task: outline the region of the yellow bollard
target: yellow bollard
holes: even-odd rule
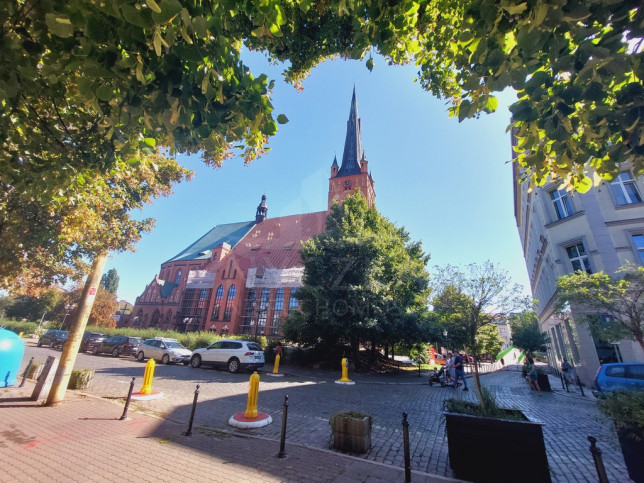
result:
[[[246,418],[254,418],[258,416],[257,404],[258,400],[258,393],[260,378],[256,371],[251,375],[250,380],[247,407],[244,414]]]
[[[155,366],[155,362],[153,359],[149,359],[147,363],[145,368],[143,380],[143,384],[139,392],[141,394],[152,394],[152,382],[154,374]]]
[[[342,358],[341,362],[342,370],[342,376],[339,382],[352,382],[348,377],[348,358]]]
[[[279,354],[275,356],[275,358],[274,367],[272,373],[274,374],[278,374],[279,367],[280,361],[281,358]]]
[[[22,338],[23,334],[22,330],[18,335],[19,338]]]

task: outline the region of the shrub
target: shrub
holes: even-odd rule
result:
[[[601,411],[613,421],[617,429],[628,429],[635,439],[639,439],[644,438],[644,391],[615,391],[599,398],[598,404]]]
[[[443,409],[448,412],[493,418],[502,419],[506,419],[522,421],[528,420],[520,411],[506,409],[499,406],[493,393],[486,386],[481,386],[481,399],[479,405],[465,400],[455,399],[448,399],[444,401]]]
[[[44,365],[45,364],[41,362],[37,362],[33,361],[27,373],[27,378],[30,379],[37,379],[40,375],[41,372]]]
[[[93,381],[95,374],[94,370],[88,369],[83,369],[79,370],[72,370],[68,385],[68,389],[85,389],[89,387]]]
[[[38,323],[32,322],[15,321],[11,320],[11,321],[4,320],[0,325],[6,329],[14,332],[17,334],[23,333],[24,336],[35,334],[38,327]]]

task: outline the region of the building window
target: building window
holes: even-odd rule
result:
[[[236,293],[236,288],[233,284],[228,291],[226,303],[225,307],[223,321],[231,321],[232,309]]]
[[[211,317],[211,320],[218,320],[220,312],[221,301],[223,297],[223,285],[220,285],[217,290],[214,302],[213,309]]]
[[[644,234],[637,234],[632,236],[637,252],[639,261],[640,264],[644,265]]]
[[[257,334],[264,335],[265,331],[266,324],[267,318],[267,311],[269,303],[269,288],[264,288],[261,293],[260,304],[259,308],[258,321]]]
[[[202,314],[206,304],[208,290],[206,289],[202,289],[199,294],[197,305],[196,315],[200,315]]]
[[[550,192],[550,194],[558,219],[562,219],[574,214],[574,212],[571,201],[569,195],[565,190],[561,189],[557,189]]]
[[[288,308],[289,312],[291,312],[298,309],[298,301],[296,293],[297,293],[297,288],[292,288],[289,295],[289,303]]]
[[[250,289],[247,296],[246,305],[244,310],[244,314],[242,322],[242,333],[246,334],[251,332],[251,328],[254,324],[254,316],[256,303],[257,293],[255,289]]]
[[[284,292],[283,288],[279,288],[276,293],[275,298],[273,310],[273,319],[271,325],[271,335],[279,335],[281,318],[281,314],[283,309],[284,301]]]
[[[573,271],[583,271],[591,275],[592,271],[590,267],[588,258],[583,244],[581,243],[575,245],[567,247],[566,250],[570,261],[572,265]]]
[[[180,270],[179,269],[175,277],[175,284],[179,285],[181,283],[182,271]]]
[[[627,172],[621,172],[611,183],[612,190],[618,205],[623,205],[641,202],[642,200],[637,188],[636,183],[631,174],[632,173],[625,171]]]

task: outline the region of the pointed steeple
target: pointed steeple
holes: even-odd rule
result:
[[[347,124],[347,131],[341,167],[338,173],[338,177],[361,173],[360,161],[363,156],[361,136],[361,122],[359,117],[355,89],[355,84],[354,86],[349,117]]]
[[[334,167],[338,168],[339,166],[337,160],[337,155],[335,155],[334,158],[332,165],[332,169]]]

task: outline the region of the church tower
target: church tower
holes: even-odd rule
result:
[[[359,190],[362,195],[366,197],[368,205],[372,206],[375,202],[375,195],[374,182],[368,170],[368,162],[362,148],[361,131],[361,121],[359,117],[355,90],[354,86],[349,117],[347,124],[347,132],[341,166],[339,168],[336,156],[331,167],[331,176],[329,180],[328,209],[330,210],[334,202],[340,202],[348,196]]]

